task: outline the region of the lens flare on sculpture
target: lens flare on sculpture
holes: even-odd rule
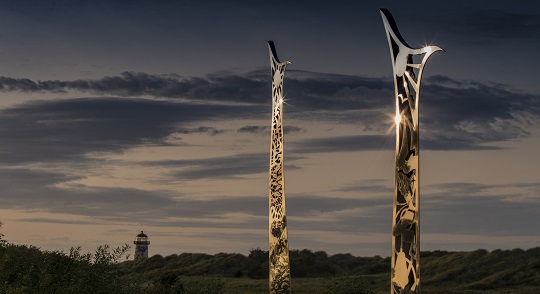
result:
[[[391,294],[419,293],[420,277],[420,239],[419,214],[420,210],[419,193],[419,112],[420,84],[424,67],[431,54],[442,49],[436,46],[428,46],[418,49],[411,48],[403,39],[390,12],[386,9],[380,9],[389,44],[392,62],[395,88],[396,132],[395,178],[393,208],[392,231],[392,253]]]
[[[285,203],[284,180],[284,144],[282,119],[283,117],[283,84],[284,72],[290,61],[280,62],[277,55],[273,41],[268,41],[269,48],[272,79],[272,111],[271,134],[270,162],[269,181],[270,186],[269,195],[269,279],[270,293],[273,294],[291,293],[290,276],[290,269],[286,215]]]

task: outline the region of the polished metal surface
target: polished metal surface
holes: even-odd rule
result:
[[[287,226],[285,203],[284,178],[284,149],[283,126],[282,122],[283,118],[283,82],[285,69],[290,62],[280,62],[277,55],[273,41],[269,41],[268,44],[270,53],[270,57],[272,80],[272,107],[271,140],[269,182],[270,186],[269,195],[269,279],[270,293],[274,294],[291,293],[290,269]]]
[[[419,112],[420,85],[424,67],[431,54],[442,49],[436,46],[428,46],[418,49],[411,48],[403,39],[399,32],[392,16],[387,9],[380,9],[389,44],[392,62],[395,88],[396,132],[395,179],[393,205],[391,290],[391,294],[419,293],[420,279],[420,228],[419,169]]]

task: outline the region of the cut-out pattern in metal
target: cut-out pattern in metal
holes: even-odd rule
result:
[[[396,132],[396,146],[395,179],[393,206],[392,237],[392,251],[391,294],[419,293],[420,277],[420,239],[419,216],[420,209],[419,196],[419,114],[420,84],[424,67],[431,54],[442,49],[436,46],[428,46],[418,49],[412,49],[403,39],[399,32],[392,16],[387,9],[380,9],[388,40],[391,54],[395,86]]]
[[[268,41],[269,46],[272,80],[272,109],[271,140],[269,182],[270,186],[269,195],[269,279],[270,293],[274,294],[291,293],[290,276],[290,269],[286,215],[285,203],[284,180],[284,144],[282,119],[283,117],[283,85],[284,73],[289,61],[281,62],[279,61],[273,41]]]

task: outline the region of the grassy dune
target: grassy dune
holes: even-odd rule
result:
[[[21,245],[11,245],[4,242],[0,247],[0,293],[104,293],[156,294],[169,293],[194,294],[241,293],[247,294],[268,293],[268,253],[259,249],[252,250],[249,255],[220,253],[214,255],[190,253],[175,254],[165,257],[158,255],[143,259],[120,262],[128,247],[113,249],[101,245],[94,253],[82,254],[79,249],[74,249],[70,253],[43,251],[36,247]],[[483,249],[467,252],[453,252],[437,251],[421,253],[421,263],[422,293],[427,294],[519,293],[526,294],[540,293],[540,247],[527,250],[496,250],[489,252]],[[293,294],[314,293],[364,294],[390,293],[390,258],[375,257],[358,257],[347,254],[329,255],[322,251],[294,250],[290,253]]]
[[[490,252],[482,249],[469,252],[455,252],[437,251],[421,253],[422,273],[422,293],[540,293],[540,247],[527,250],[516,249],[512,250],[495,250]],[[138,275],[147,280],[156,280],[165,273],[174,277],[203,276],[219,276],[222,280],[224,293],[268,293],[268,269],[267,252],[256,249],[247,256],[221,253],[214,255],[185,253],[166,257],[156,256],[144,260],[125,262],[120,265],[127,275]],[[374,257],[356,257],[349,254],[328,255],[323,252],[313,252],[309,250],[292,250],[291,255],[291,265],[292,285],[294,293],[325,293],[337,277],[347,277],[349,281],[361,284],[372,293],[389,293],[390,258]]]

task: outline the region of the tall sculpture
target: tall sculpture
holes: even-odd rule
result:
[[[386,9],[380,9],[383,20],[389,44],[392,62],[395,88],[396,132],[396,147],[394,197],[393,202],[391,294],[419,293],[420,277],[420,231],[419,222],[420,218],[419,185],[419,114],[420,84],[424,67],[431,54],[442,49],[436,46],[429,46],[418,49],[412,49],[403,39],[390,12]]]
[[[269,279],[270,293],[274,294],[291,293],[290,276],[290,269],[287,226],[285,203],[284,180],[284,148],[282,119],[283,115],[283,86],[284,72],[290,61],[280,62],[277,55],[273,41],[268,41],[269,48],[272,79],[272,107],[271,140],[269,181],[270,186],[269,195]]]

